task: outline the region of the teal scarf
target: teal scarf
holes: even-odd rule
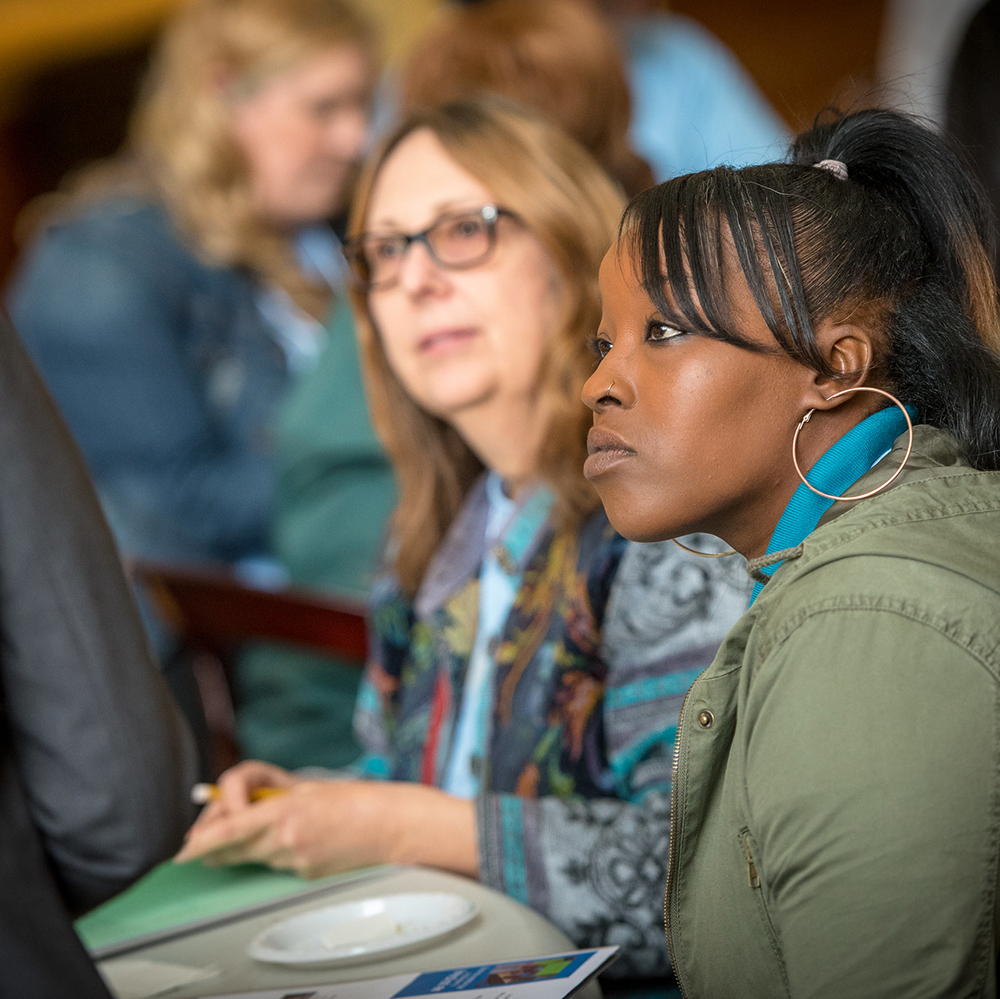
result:
[[[872,467],[891,447],[896,438],[907,430],[906,419],[897,406],[878,411],[859,423],[827,450],[807,474],[810,483],[824,492],[839,496]],[[771,537],[766,554],[771,554],[799,545],[816,527],[823,514],[835,501],[818,495],[800,483],[785,509]],[[756,582],[751,597],[751,605],[759,594],[764,584]],[[780,566],[779,562],[762,569],[768,577]],[[916,411],[911,407],[906,407],[912,421],[916,419]]]

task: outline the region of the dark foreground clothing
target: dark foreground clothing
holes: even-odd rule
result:
[[[79,455],[12,329],[0,313],[0,995],[29,999],[106,999],[107,992],[72,929],[69,919],[111,896],[176,849],[192,816],[187,798],[196,771],[191,738],[150,659],[141,627],[108,530]]]

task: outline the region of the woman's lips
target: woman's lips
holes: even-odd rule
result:
[[[418,352],[425,354],[442,354],[462,346],[477,335],[477,329],[470,327],[435,330],[423,335],[418,341]]]
[[[585,462],[583,471],[586,478],[591,479],[603,474],[624,461],[637,455],[636,451],[622,438],[610,431],[599,427],[592,427],[588,434],[587,446],[589,455]]]

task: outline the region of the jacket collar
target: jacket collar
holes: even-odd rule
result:
[[[834,501],[822,512],[815,527],[825,527],[862,503],[875,502],[901,485],[939,476],[946,468],[965,469],[969,468],[956,441],[944,431],[927,425],[915,425],[913,429],[913,446],[904,470],[882,492],[868,500],[853,502]],[[898,469],[906,453],[908,433],[904,431],[893,442],[890,452],[868,471],[840,491],[852,493],[867,492],[886,482]],[[759,587],[767,583],[773,573],[781,563],[798,559],[803,554],[805,537],[797,544],[772,552],[773,540],[766,555],[747,561],[747,572],[759,584],[754,591],[754,599],[759,593]],[[811,482],[814,472],[809,472]]]
[[[906,419],[897,407],[878,410],[854,427],[825,452],[808,472],[809,480],[815,488],[832,495],[859,491],[850,489],[882,456],[890,452],[894,442],[906,429]],[[818,495],[802,483],[796,489],[775,528],[764,556],[748,563],[748,570],[756,583],[751,599],[751,604],[779,563],[789,556],[816,527],[824,513],[833,506],[853,505]]]
[[[910,456],[903,471],[880,495],[887,493],[904,483],[909,483],[935,476],[944,468],[970,468],[958,444],[950,434],[932,426],[921,424],[913,427],[913,445]],[[889,453],[853,484],[849,491],[853,493],[867,492],[886,482],[898,469],[906,453],[908,434],[904,431],[895,440]],[[833,504],[821,517],[817,526],[825,526],[855,507],[857,503],[842,502]]]
[[[418,616],[425,617],[441,607],[447,599],[469,580],[478,576],[486,548],[486,532],[489,510],[485,472],[475,483],[455,520],[449,528],[443,542],[431,562],[414,600],[414,608]],[[495,541],[494,552],[503,570],[510,575],[519,576],[537,547],[546,526],[555,499],[550,489],[542,484],[518,499],[515,511]]]

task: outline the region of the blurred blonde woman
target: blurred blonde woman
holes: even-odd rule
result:
[[[396,469],[401,494],[371,610],[372,655],[358,702],[355,727],[366,750],[354,781],[307,780],[262,762],[245,762],[222,776],[223,795],[194,826],[181,859],[204,856],[218,862],[260,861],[312,875],[383,861],[427,864],[474,876],[545,913],[580,944],[623,943],[619,974],[658,975],[668,967],[660,926],[663,872],[657,859],[669,834],[669,762],[675,722],[684,691],[747,602],[738,571],[668,545],[629,545],[613,531],[582,474],[588,420],[578,400],[581,387],[595,363],[587,344],[601,317],[594,270],[615,231],[622,197],[591,156],[555,127],[506,103],[476,102],[409,114],[366,167],[352,215],[349,255],[355,274],[353,297],[374,421]],[[250,805],[249,792],[259,785],[283,786],[291,792]]]
[[[167,26],[136,109],[124,154],[91,170],[52,215],[27,251],[13,282],[9,303],[14,319],[85,453],[120,546],[126,553],[189,560],[237,560],[261,552],[275,484],[266,426],[292,375],[309,366],[321,346],[322,324],[341,277],[339,244],[325,220],[343,208],[354,166],[365,141],[367,111],[374,69],[372,40],[366,25],[343,0],[194,0]]]

